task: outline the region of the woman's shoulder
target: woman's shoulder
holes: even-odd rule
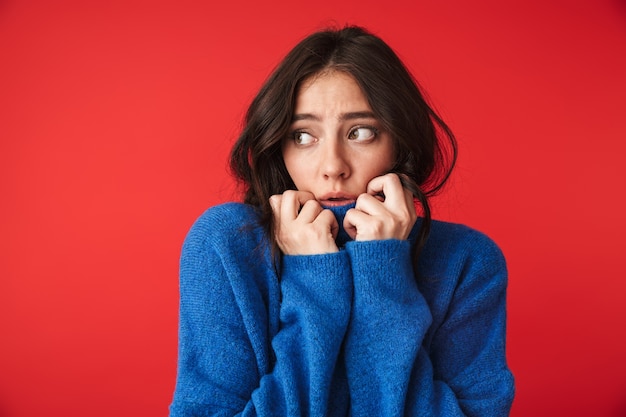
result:
[[[242,241],[258,242],[262,237],[263,233],[263,228],[260,224],[260,216],[257,208],[251,205],[235,202],[229,202],[213,206],[204,211],[194,222],[186,236],[185,245],[197,245],[202,244],[223,245],[229,243],[243,243]]]
[[[207,208],[196,220],[194,226],[197,224],[209,224],[213,227],[229,227],[236,224],[249,223],[257,223],[259,219],[259,213],[257,208],[248,204],[237,202],[227,202]]]
[[[508,279],[506,261],[500,248],[491,237],[480,231],[461,224],[433,220],[427,242],[419,257],[420,289],[430,305],[435,329],[445,321],[453,304],[476,305],[476,298],[482,298],[481,304],[496,303],[502,293],[506,288]]]
[[[434,220],[431,225],[431,230],[423,253],[425,258],[436,262],[464,264],[470,262],[474,264],[478,263],[483,264],[491,269],[506,269],[504,254],[498,244],[486,233],[463,224]]]

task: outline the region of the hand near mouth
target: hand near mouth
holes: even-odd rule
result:
[[[346,231],[351,238],[358,241],[392,239],[406,240],[416,222],[417,216],[412,193],[403,187],[397,174],[387,174],[372,179],[368,184],[366,193],[361,194],[357,199],[355,208],[348,211],[344,219],[343,225]]]
[[[338,230],[338,224],[332,212],[323,208],[311,192],[288,190],[281,195],[274,195],[270,197],[270,203],[273,212],[275,225],[275,239],[282,252],[289,255],[298,255],[317,254],[339,252],[335,240]]]

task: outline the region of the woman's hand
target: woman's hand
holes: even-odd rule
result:
[[[338,230],[338,225],[335,217],[331,211],[323,209],[312,193],[301,191],[288,190],[281,195],[274,195],[270,197],[270,203],[274,215],[275,227],[275,239],[282,252],[289,255],[298,255],[317,254],[339,252],[335,240]]]
[[[351,238],[358,241],[372,240],[395,239],[403,240],[407,239],[416,221],[417,216],[412,193],[402,187],[398,174],[387,174],[371,180],[368,184],[366,193],[360,195],[357,199],[355,208],[348,211],[343,222],[344,228]],[[379,196],[384,194],[384,200]]]

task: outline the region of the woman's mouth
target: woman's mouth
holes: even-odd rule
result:
[[[353,203],[357,200],[353,197],[349,196],[325,196],[319,200],[319,201],[322,206],[328,207],[332,207],[341,206]]]

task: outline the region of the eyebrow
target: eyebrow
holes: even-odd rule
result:
[[[342,113],[339,118],[340,121],[344,121],[358,119],[376,119],[374,113],[369,111],[363,111],[359,112],[354,112]],[[293,117],[292,122],[303,120],[308,120],[319,121],[322,119],[317,115],[309,113],[303,113],[301,114],[295,114]]]

